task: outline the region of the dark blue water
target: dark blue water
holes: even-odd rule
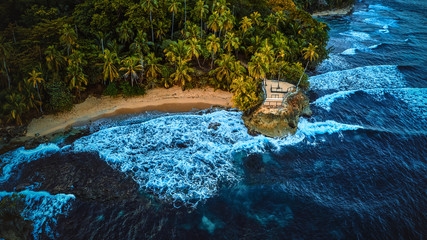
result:
[[[0,181],[7,194],[18,187],[19,172],[30,163],[35,172],[31,184],[24,193],[28,205],[23,215],[37,223],[34,235],[39,238],[84,239],[376,239],[424,239],[427,235],[427,81],[426,77],[427,51],[427,1],[357,1],[353,14],[345,17],[320,19],[331,26],[331,57],[318,67],[311,79],[312,118],[301,120],[296,135],[281,139],[248,136],[238,112],[217,110],[180,114],[146,114],[99,121],[91,125],[89,135],[76,140],[41,146],[31,151],[20,149],[2,156],[5,165]],[[37,178],[38,165],[51,159],[67,158],[73,156],[89,163],[103,161],[119,172],[123,172],[136,183],[140,191],[139,196],[118,198],[103,201],[86,198],[77,194],[78,182],[68,188],[70,192],[46,193],[48,179]],[[210,123],[221,123],[217,130],[208,127]],[[103,169],[99,168],[92,171],[101,177]]]

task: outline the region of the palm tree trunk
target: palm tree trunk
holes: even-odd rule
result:
[[[101,41],[102,53],[105,54],[104,51],[104,47],[103,38],[101,38]]]
[[[224,50],[225,45],[227,37],[226,34],[226,33],[225,31],[224,38],[224,42],[222,48]]]
[[[185,10],[184,8],[185,14],[185,23],[184,21],[185,30],[187,30],[187,26],[186,21],[187,17],[186,8],[186,0],[184,0]]]
[[[201,16],[200,22],[201,22],[200,28],[201,34],[200,32],[201,36],[201,40],[202,39],[203,27],[203,20]]]
[[[3,62],[6,73],[8,81],[8,87],[10,90],[11,86],[11,81],[8,71],[5,57],[3,60]]]
[[[200,68],[202,68],[201,64],[200,63],[199,58],[197,58],[197,61]]]
[[[152,19],[152,12],[150,9],[150,21],[151,27],[152,39],[153,44],[154,42],[154,33]]]
[[[68,42],[67,47],[67,56],[69,56],[69,54],[70,44]]]
[[[171,34],[171,38],[173,41],[173,37],[174,23],[174,11],[171,12],[173,13],[172,20],[172,27]]]
[[[212,58],[211,65],[211,69],[213,69],[213,65],[215,57],[215,53],[213,53]]]
[[[42,102],[41,98],[40,93],[37,82],[36,81],[36,86],[38,94],[38,95],[40,102],[40,109],[41,113],[43,113],[42,106]]]
[[[15,32],[16,31],[12,30],[13,38],[15,45],[16,43],[16,39]]]
[[[302,78],[308,66],[309,62],[310,61],[308,61],[304,70],[297,84],[297,89],[296,89],[298,92],[299,85]]]

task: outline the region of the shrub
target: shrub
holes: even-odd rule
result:
[[[117,96],[119,94],[119,90],[116,83],[115,82],[111,82],[113,83],[110,83],[104,91],[103,94],[109,96]]]
[[[293,63],[295,64],[290,64],[285,66],[282,71],[283,71],[284,76],[286,76],[286,81],[295,85],[296,86],[302,74],[303,74],[299,87],[305,90],[309,89],[309,85],[308,76],[304,73],[303,75],[304,69],[301,64],[302,63]]]
[[[55,112],[68,111],[72,109],[73,105],[73,96],[70,92],[68,88],[66,86],[64,82],[58,81],[52,81],[47,84],[46,87],[48,94],[50,97],[49,101],[48,106],[49,109]]]
[[[123,96],[128,97],[140,95],[144,95],[145,93],[145,89],[137,84],[132,87],[129,82],[124,82],[120,84],[120,88],[123,95]]]

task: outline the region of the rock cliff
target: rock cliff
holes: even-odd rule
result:
[[[298,92],[288,96],[282,107],[271,108],[271,107],[262,105],[250,114],[242,116],[249,133],[254,134],[262,134],[269,137],[280,137],[296,133],[298,122],[300,116],[311,116],[311,111],[309,107],[309,99],[304,93]]]

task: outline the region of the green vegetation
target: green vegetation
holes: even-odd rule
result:
[[[298,6],[307,11],[311,13],[315,11],[319,11],[342,8],[349,6],[352,4],[354,4],[355,0],[295,0],[295,2]]]
[[[117,0],[53,1],[16,0],[0,2],[0,100],[2,104],[0,115],[3,122],[22,124],[28,119],[44,112],[53,112],[70,110],[73,104],[84,99],[86,92],[102,86],[104,94],[114,96],[121,94],[131,96],[144,94],[149,88],[179,86],[184,90],[208,85],[235,93],[234,102],[241,110],[247,110],[259,103],[262,78],[281,78],[307,89],[308,83],[304,67],[311,69],[327,57],[328,26],[314,19],[290,0],[226,0]]]

